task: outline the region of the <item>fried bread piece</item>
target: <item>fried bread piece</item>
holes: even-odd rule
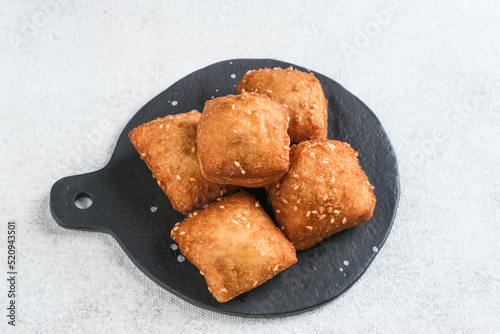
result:
[[[226,302],[241,294],[262,284],[293,264],[297,262],[296,253],[294,247],[285,237],[261,207],[256,199],[244,190],[235,194],[225,197],[201,210],[195,212],[183,221],[175,225],[171,232],[171,236],[178,245],[183,255],[198,268],[207,281],[208,289],[219,302]]]
[[[302,142],[292,147],[290,154],[290,169],[280,182],[266,187],[267,192],[274,210],[276,220],[288,239],[293,243],[297,250],[303,250],[336,233],[370,219],[373,213],[376,201],[373,191],[366,175],[359,165],[357,157],[358,153],[346,143],[338,141],[324,139]]]
[[[129,138],[157,180],[159,185],[168,197],[174,209],[184,214],[213,201],[222,194],[235,192],[239,187],[228,185],[216,184],[208,181],[202,176],[196,150],[196,135],[197,127],[201,114],[195,111],[181,114],[167,116],[142,125],[132,130],[129,134]]]
[[[320,83],[313,73],[306,73],[290,67],[286,69],[281,68],[252,70],[247,72],[237,86],[238,93],[245,92],[254,92],[267,95],[273,100],[285,105],[289,111],[289,124],[288,133],[292,143],[315,139],[327,138],[327,109],[328,101],[325,97],[322,87]]]
[[[208,180],[216,183],[231,184],[254,188],[274,183],[280,179],[288,171],[289,153],[289,138],[287,134],[287,111],[285,107],[265,96],[253,93],[245,93],[238,95],[230,95],[209,100],[205,104],[198,128],[197,135],[198,155],[203,176]]]

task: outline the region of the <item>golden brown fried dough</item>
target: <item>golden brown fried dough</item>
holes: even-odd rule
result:
[[[230,95],[210,100],[205,103],[202,116],[199,123],[197,134],[198,155],[203,176],[208,180],[218,183],[238,185],[253,188],[271,184],[279,180],[288,171],[289,153],[289,138],[287,134],[287,111],[285,107],[265,96],[253,93],[245,93],[240,95]]]
[[[189,112],[158,119],[142,125],[131,131],[129,135],[131,141],[157,180],[159,185],[168,197],[174,209],[185,214],[215,200],[218,196],[236,191],[239,187],[217,184],[208,181],[202,176],[196,150],[196,138],[197,124],[202,114],[196,112]]]
[[[219,302],[225,302],[262,284],[293,264],[297,262],[295,249],[260,206],[255,198],[246,192],[241,191],[211,204],[199,211],[195,212],[183,221],[175,225],[171,232],[171,236],[178,245],[183,255],[199,269],[201,274],[205,277],[209,290]]]
[[[325,97],[321,84],[313,74],[295,70],[290,67],[286,69],[279,68],[254,70],[248,71],[237,85],[238,94],[244,91],[249,92],[254,92],[267,95],[273,100],[287,106],[290,118],[288,132],[292,143],[315,139],[322,139],[327,137],[327,107],[328,101]]]
[[[323,239],[345,229],[356,225],[371,218],[376,201],[373,191],[366,175],[359,165],[356,152],[347,143],[323,139],[303,142],[291,148],[290,157],[290,169],[280,182],[266,188],[275,213],[275,217],[288,239],[293,243],[297,250],[304,250],[314,245]]]

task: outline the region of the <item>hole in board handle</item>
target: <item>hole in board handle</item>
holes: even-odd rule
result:
[[[92,197],[90,194],[83,192],[76,195],[74,201],[75,206],[80,209],[88,209],[93,203]]]

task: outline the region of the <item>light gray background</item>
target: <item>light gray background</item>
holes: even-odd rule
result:
[[[0,282],[0,332],[10,332],[5,315],[7,285],[2,273],[6,271],[6,219],[18,221],[18,333],[161,333],[196,332],[245,333],[274,332],[298,333],[321,332],[358,333],[375,332],[496,333],[500,332],[500,141],[500,13],[498,1],[359,1],[317,1],[223,1],[215,3],[200,1],[119,1],[26,0],[2,2],[0,12]],[[272,58],[298,64],[336,80],[366,103],[379,117],[393,143],[399,159],[402,193],[396,221],[385,246],[363,277],[341,297],[321,308],[300,315],[276,319],[250,319],[221,315],[192,306],[160,288],[135,267],[110,235],[64,230],[53,221],[48,209],[48,194],[53,183],[64,176],[92,171],[104,167],[125,124],[145,103],[185,75],[213,63],[230,58]]]

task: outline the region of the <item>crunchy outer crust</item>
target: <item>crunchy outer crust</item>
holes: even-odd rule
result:
[[[289,240],[293,243],[297,250],[304,250],[314,245],[323,239],[343,230],[356,225],[371,218],[376,201],[373,191],[366,175],[359,165],[356,152],[347,143],[324,139],[303,142],[291,148],[290,157],[290,169],[280,182],[267,187],[267,192],[275,212],[275,217],[281,228]]]
[[[313,74],[295,70],[290,67],[286,69],[279,68],[254,70],[248,71],[237,85],[238,94],[244,91],[249,92],[254,92],[267,95],[273,100],[278,102],[287,106],[290,118],[288,132],[292,143],[297,143],[303,141],[314,139],[322,139],[327,137],[327,109],[328,101],[325,97],[321,84]]]
[[[285,107],[265,96],[253,93],[246,93],[239,95],[230,95],[209,100],[205,104],[198,128],[197,137],[198,155],[203,176],[212,182],[238,185],[248,187],[261,187],[278,181],[288,170],[290,140],[287,134],[287,111]]]
[[[225,302],[262,284],[293,264],[297,262],[295,249],[260,206],[255,198],[245,191],[241,191],[211,204],[205,208],[192,214],[182,222],[175,225],[171,232],[171,236],[178,245],[183,255],[199,269],[201,274],[205,277],[209,290],[219,302]]]
[[[208,181],[202,176],[196,151],[196,134],[197,126],[201,113],[193,112],[167,116],[142,125],[129,132],[129,138],[157,180],[159,185],[168,197],[174,209],[184,214],[213,201],[222,194],[235,192],[239,187],[217,184]]]

